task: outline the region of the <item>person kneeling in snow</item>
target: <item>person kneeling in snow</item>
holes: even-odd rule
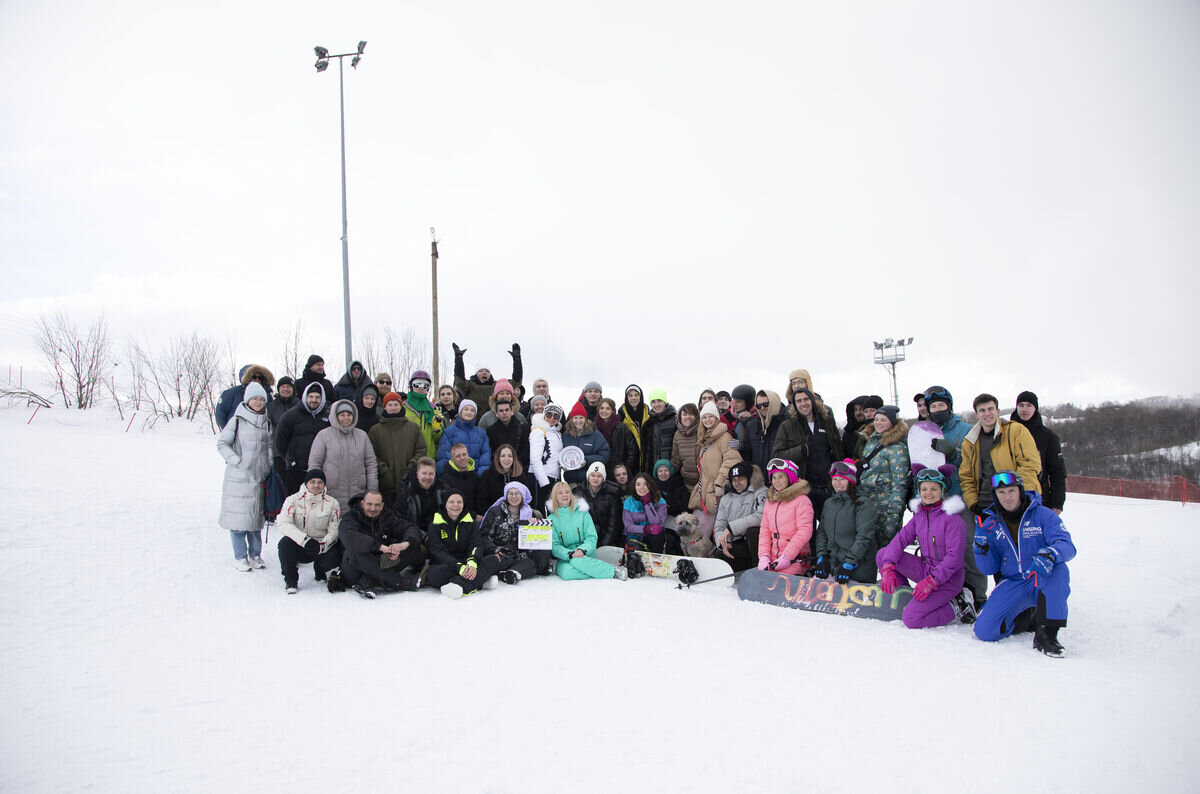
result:
[[[947,625],[960,616],[967,623],[975,616],[963,593],[965,574],[964,551],[967,527],[962,517],[965,505],[961,497],[953,496],[943,499],[948,487],[947,473],[953,470],[952,465],[938,469],[915,467],[919,494],[909,505],[914,515],[877,555],[883,592],[890,594],[909,580],[915,582],[912,599],[903,610],[902,621],[908,628],[923,628]],[[916,556],[903,550],[916,539],[922,555]]]
[[[388,592],[418,590],[419,574],[424,558],[421,529],[386,506],[381,491],[372,489],[350,499],[349,510],[342,519],[338,533],[344,548],[340,572],[329,572],[329,592],[337,592],[350,586],[366,598],[373,598],[376,588]]]
[[[326,579],[326,573],[338,567],[341,561],[341,549],[338,538],[338,526],[340,522],[340,508],[337,500],[326,493],[324,472],[318,469],[307,471],[305,484],[295,493],[287,497],[276,524],[282,533],[277,546],[278,558],[288,594],[296,594],[298,587],[298,564],[312,562],[316,581]]]
[[[1021,631],[1035,630],[1032,648],[1054,658],[1062,658],[1064,651],[1057,637],[1058,630],[1067,624],[1067,597],[1070,592],[1067,562],[1074,558],[1077,549],[1057,513],[1042,505],[1040,493],[1026,491],[1021,477],[1014,471],[1001,471],[992,477],[991,484],[996,500],[977,521],[974,537],[974,552],[980,570],[985,574],[999,573],[1001,580],[984,606],[974,627],[975,636],[984,641],[995,641]]]

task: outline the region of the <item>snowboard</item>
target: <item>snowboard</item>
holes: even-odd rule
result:
[[[743,572],[737,586],[739,597],[743,600],[816,612],[823,612],[884,621],[900,620],[903,609],[912,598],[912,589],[908,587],[899,588],[891,595],[886,594],[878,584],[866,584],[851,582],[843,585],[830,578],[826,579],[782,574],[755,568]]]
[[[945,438],[938,425],[930,421],[918,421],[910,428],[907,439],[910,462],[914,465],[919,465],[923,468],[931,468],[936,469],[946,464],[946,459],[944,454],[932,448],[931,444],[933,440]]]
[[[655,553],[647,551],[638,551],[637,553],[642,559],[647,575],[679,581],[674,571],[677,562],[682,559],[690,561],[696,568],[699,580],[703,580],[723,576],[730,578],[713,583],[734,586],[733,569],[727,562],[715,558],[699,557],[688,557]],[[615,566],[619,564],[624,551],[623,547],[611,546],[601,546],[596,549],[596,557]]]

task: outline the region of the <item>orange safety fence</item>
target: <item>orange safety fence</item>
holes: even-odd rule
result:
[[[1066,488],[1068,492],[1146,499],[1187,502],[1200,502],[1200,485],[1180,476],[1162,480],[1134,480],[1119,478],[1095,477],[1076,475],[1068,475]]]

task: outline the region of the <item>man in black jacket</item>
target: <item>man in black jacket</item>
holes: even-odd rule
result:
[[[374,598],[377,590],[388,592],[413,591],[419,589],[419,573],[424,559],[421,529],[384,505],[382,494],[376,490],[368,490],[365,494],[351,498],[348,511],[343,515],[339,527],[339,536],[344,547],[340,576],[330,575],[328,589],[333,593],[349,585],[366,598]]]
[[[1024,425],[1032,436],[1040,455],[1042,467],[1038,478],[1041,486],[1043,505],[1061,515],[1065,503],[1066,483],[1067,474],[1060,441],[1055,433],[1044,426],[1037,395],[1030,391],[1023,391],[1017,397],[1016,408],[1010,419]]]
[[[267,412],[270,425],[273,429],[278,427],[285,413],[298,403],[295,394],[294,380],[289,376],[284,376],[279,379],[276,388],[276,395],[267,403]]]
[[[331,404],[336,398],[335,390],[331,381],[326,377],[324,360],[319,354],[313,354],[308,358],[305,368],[296,383],[296,391],[301,395],[305,395],[309,384],[318,383],[322,386],[327,404]]]
[[[443,488],[437,477],[435,459],[423,456],[401,481],[401,487],[397,494],[396,509],[407,520],[418,525],[423,532],[427,532],[438,510],[442,507],[444,500]]]
[[[286,411],[276,429],[274,445],[276,471],[282,470],[288,494],[296,493],[304,482],[308,466],[309,454],[317,433],[330,426],[323,387],[318,383],[311,383],[303,394],[303,402]]]
[[[518,460],[526,471],[529,466],[529,425],[522,416],[514,411],[515,406],[513,402],[505,401],[497,401],[493,409],[496,419],[486,429],[490,447],[494,452],[504,444],[511,444],[516,451]],[[480,507],[481,511],[490,505]]]

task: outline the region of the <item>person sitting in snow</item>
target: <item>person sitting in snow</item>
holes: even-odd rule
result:
[[[1058,639],[1058,630],[1066,625],[1070,578],[1067,563],[1076,556],[1076,548],[1060,517],[1042,504],[1040,493],[1026,490],[1022,477],[1013,471],[1001,471],[993,476],[990,483],[996,500],[977,521],[974,536],[974,551],[979,568],[985,574],[999,574],[1000,581],[980,613],[974,627],[975,636],[984,641],[996,641],[1017,632],[1034,630],[1033,648],[1053,658],[1063,658],[1064,650]]]
[[[298,591],[298,564],[312,562],[316,581],[325,581],[327,572],[339,567],[341,562],[341,550],[338,534],[341,512],[338,502],[326,493],[324,472],[318,469],[307,471],[307,481],[297,492],[287,496],[276,524],[282,534],[277,545],[277,554],[288,595]]]
[[[974,618],[973,608],[967,600],[970,591],[964,594],[965,564],[963,560],[967,528],[962,516],[966,506],[958,496],[945,497],[953,467],[948,464],[939,469],[914,467],[919,496],[909,502],[913,516],[876,556],[881,576],[880,586],[885,593],[892,594],[899,587],[915,582],[912,600],[903,608],[902,621],[908,628],[924,628],[948,625],[961,616],[966,623]],[[914,540],[919,545],[920,557],[904,551]]]
[[[344,548],[340,571],[330,571],[327,588],[332,593],[350,586],[366,598],[374,598],[377,592],[416,591],[419,586],[419,575],[424,558],[421,529],[385,505],[382,492],[370,488],[363,495],[353,497],[340,523],[338,534]]]

